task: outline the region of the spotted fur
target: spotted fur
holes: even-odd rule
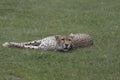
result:
[[[86,47],[92,45],[93,45],[93,40],[91,36],[87,34],[71,34],[69,35],[73,37],[72,42],[72,47],[73,49],[81,47]]]
[[[36,49],[51,50],[55,50],[66,51],[77,48],[82,47],[84,47],[89,46],[93,44],[93,41],[90,35],[84,34],[71,34],[69,35],[59,35],[51,36],[38,40],[36,40],[28,42],[6,42],[2,45],[5,47],[10,47],[25,48]]]

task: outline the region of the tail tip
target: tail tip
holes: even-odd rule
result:
[[[9,47],[9,42],[6,42],[1,45],[4,47]]]

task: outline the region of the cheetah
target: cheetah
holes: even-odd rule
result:
[[[92,45],[93,45],[93,41],[90,35],[86,34],[82,34],[78,33],[78,34],[63,35],[59,35],[49,36],[45,38],[38,40],[31,41],[27,42],[6,42],[2,44],[4,47],[9,47],[24,48],[36,49],[51,50],[66,51],[67,51],[81,47],[86,47]]]

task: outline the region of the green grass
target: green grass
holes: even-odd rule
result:
[[[94,45],[90,47],[82,48],[69,52],[64,52],[66,53],[54,51],[32,50],[27,49],[5,48],[0,45],[0,80],[120,80],[120,0],[0,0],[0,44],[6,41],[27,41],[39,39],[51,35],[59,34],[82,33],[87,33],[92,36],[94,41]]]

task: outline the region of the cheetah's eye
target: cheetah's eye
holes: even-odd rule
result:
[[[64,41],[64,37],[63,39],[60,39]]]
[[[68,40],[71,41],[71,39]]]

